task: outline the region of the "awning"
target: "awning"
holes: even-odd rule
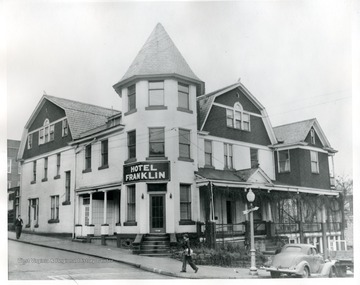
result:
[[[118,181],[120,182],[116,182],[104,184],[98,185],[86,186],[78,188],[75,191],[78,193],[84,193],[98,191],[105,191],[116,190],[120,190],[122,186],[122,181]]]

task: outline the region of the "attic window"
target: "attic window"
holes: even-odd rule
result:
[[[62,137],[67,136],[68,134],[69,129],[68,128],[68,124],[67,119],[64,119],[62,122]]]
[[[311,144],[315,144],[316,142],[315,137],[315,133],[314,129],[311,129],[310,133],[311,139]]]
[[[50,125],[49,119],[45,119],[43,126],[39,131],[39,145],[49,142],[54,140],[54,124],[52,124]]]
[[[250,114],[246,112],[243,111],[243,108],[239,102],[235,103],[235,104],[233,109],[227,108],[226,111],[226,118],[227,126],[233,128],[248,131],[250,131]]]

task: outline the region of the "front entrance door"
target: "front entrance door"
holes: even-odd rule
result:
[[[165,195],[163,194],[153,194],[155,195],[150,195],[150,232],[153,233],[164,233],[165,231]]]
[[[34,230],[38,225],[39,209],[39,199],[37,198],[33,199],[30,199],[29,202],[29,218],[30,230]]]

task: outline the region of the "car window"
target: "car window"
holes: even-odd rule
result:
[[[301,252],[301,247],[293,246],[289,246],[285,248],[284,247],[284,252]]]

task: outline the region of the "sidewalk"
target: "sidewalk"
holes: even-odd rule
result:
[[[20,242],[72,252],[76,253],[85,254],[89,256],[100,258],[110,259],[114,261],[124,263],[148,271],[160,274],[174,277],[196,279],[235,279],[258,278],[270,277],[269,273],[263,270],[258,270],[258,276],[251,276],[249,273],[249,269],[239,268],[228,268],[212,266],[207,266],[199,265],[199,271],[195,274],[189,265],[188,265],[186,273],[180,273],[182,262],[168,257],[151,257],[135,255],[129,250],[113,247],[97,245],[86,243],[73,242],[71,239],[50,237],[23,233],[22,234],[19,240],[16,239],[15,232],[8,232],[8,239]]]

